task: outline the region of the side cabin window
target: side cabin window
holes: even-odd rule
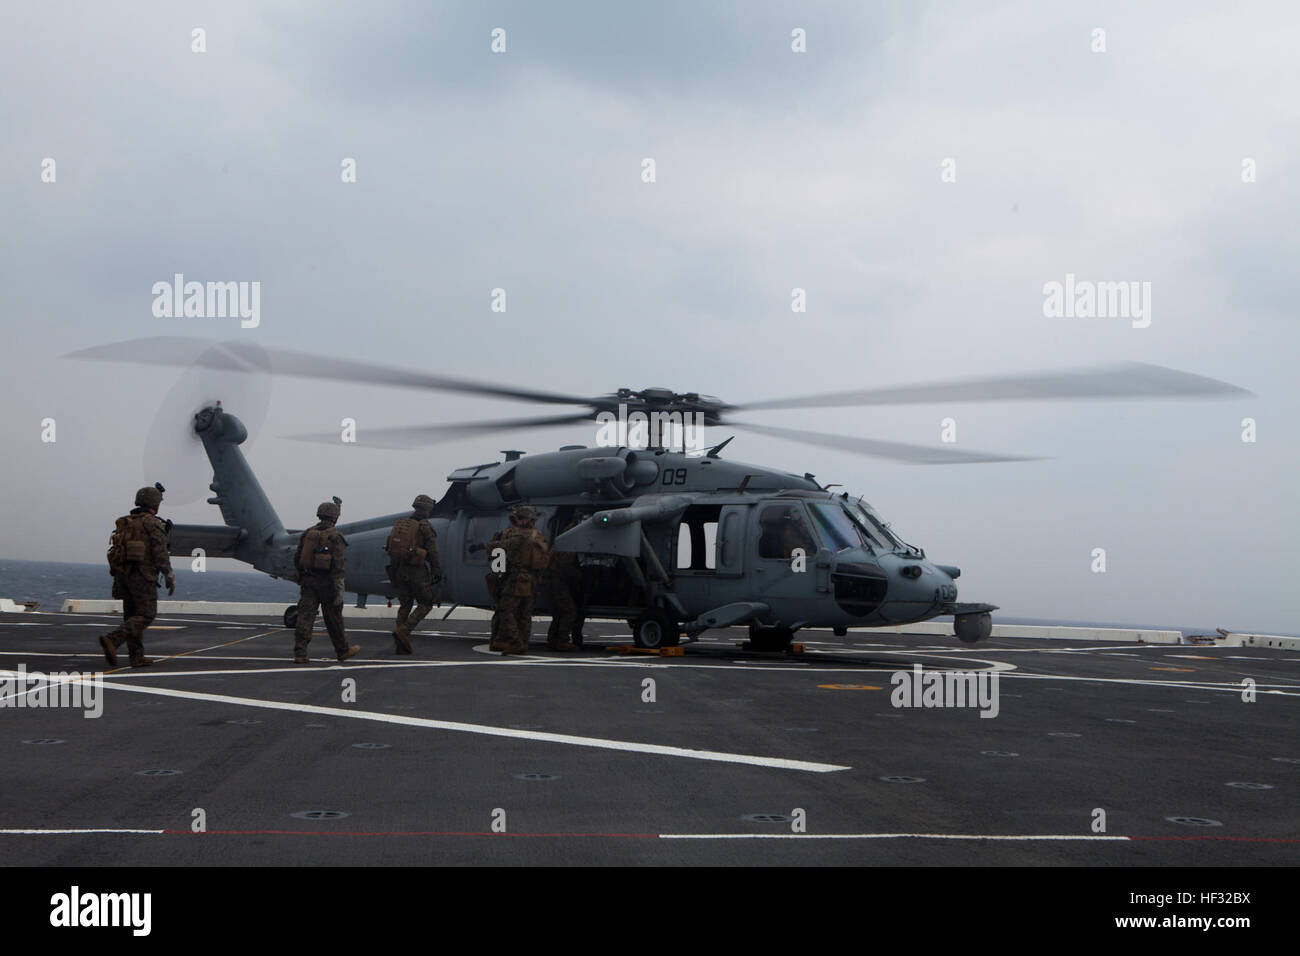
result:
[[[759,512],[758,554],[760,558],[769,559],[789,560],[797,547],[807,556],[816,552],[817,546],[798,502],[787,501],[764,505]]]
[[[716,545],[718,525],[721,507],[717,505],[701,505],[687,508],[678,526],[676,554],[676,570],[681,571],[716,571]]]

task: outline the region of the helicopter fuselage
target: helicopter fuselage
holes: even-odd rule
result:
[[[538,512],[537,525],[553,550],[576,553],[583,572],[586,616],[634,620],[650,614],[668,629],[683,628],[689,636],[710,628],[743,625],[788,635],[804,627],[872,627],[912,623],[947,614],[988,616],[993,606],[957,604],[957,568],[932,563],[920,549],[903,542],[865,501],[823,489],[813,478],[720,458],[716,449],[702,456],[657,449],[567,446],[556,452],[527,455],[507,453],[506,460],[457,469],[432,516],[443,573],[441,602],[490,609],[488,539],[508,525],[511,506],[528,503]],[[276,577],[291,577],[300,530],[286,530],[275,514],[237,446],[246,435],[237,418],[218,408],[196,417],[196,429],[214,466],[213,503],[221,508],[226,527],[175,526],[172,553],[186,554],[197,543],[214,556],[232,556]],[[395,597],[384,548],[393,522],[408,511],[338,524],[348,542],[345,588],[361,597]],[[545,587],[534,602],[539,613],[551,610]],[[592,515],[580,523],[574,519],[583,510]]]

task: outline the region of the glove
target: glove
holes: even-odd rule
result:
[[[166,576],[165,581],[167,588],[167,592],[169,596],[173,595],[175,590],[175,579],[174,574],[168,573]]]

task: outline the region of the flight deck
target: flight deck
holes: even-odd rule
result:
[[[486,620],[430,620],[414,635],[415,655],[396,657],[387,623],[351,620],[347,632],[363,653],[339,666],[318,626],[309,666],[292,664],[292,635],[276,617],[162,615],[144,637],[152,668],[107,670],[95,639],[117,623],[111,614],[0,613],[0,670],[9,680],[0,711],[0,754],[6,781],[0,808],[0,852],[8,865],[314,865],[530,864],[797,865],[1294,865],[1300,858],[1300,649],[993,638],[972,646],[931,634],[799,632],[803,653],[748,653],[743,629],[710,631],[676,657],[633,653],[626,625],[591,623],[581,652],[551,653],[535,624],[532,654],[504,657],[488,652]],[[84,707],[17,706],[15,676],[37,671],[83,682],[100,673],[98,719]],[[993,699],[899,706],[901,688],[933,673],[966,675]]]

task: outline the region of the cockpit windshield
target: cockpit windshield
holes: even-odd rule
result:
[[[857,526],[837,503],[808,502],[814,523],[822,538],[833,551],[837,552],[850,548],[861,547],[865,541]]]
[[[843,502],[859,533],[874,551],[892,551],[895,547],[883,527],[870,519],[867,514],[850,501]]]
[[[845,500],[844,504],[868,536],[886,550],[918,551],[894,534],[883,520],[868,503],[859,499],[855,501]]]

